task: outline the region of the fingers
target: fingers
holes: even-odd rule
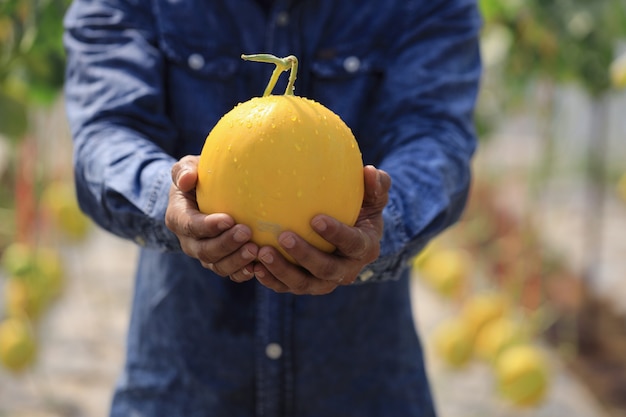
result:
[[[248,280],[254,278],[254,260],[256,259],[258,248],[255,244],[248,243],[236,251],[220,259],[216,262],[206,262],[201,260],[201,264],[206,268],[211,270],[217,274],[224,277],[229,276],[232,281],[239,282],[243,282]]]
[[[326,240],[331,243],[336,247],[336,251],[346,257],[367,262],[374,260],[378,253],[372,253],[372,245],[376,244],[379,238],[377,235],[377,230],[370,228],[369,225],[350,227],[342,223],[331,217],[324,215],[318,215],[312,220],[311,224],[315,231]]]
[[[166,226],[179,237],[198,239],[214,237],[233,227],[235,223],[233,218],[223,213],[218,213],[207,215],[198,211],[195,202],[189,199],[186,195],[182,195],[173,187],[174,191],[170,195],[170,201],[166,213]]]
[[[254,271],[256,277],[259,282],[269,288],[277,292],[289,292],[298,295],[320,295],[327,294],[333,291],[340,283],[332,280],[322,280],[311,275],[305,268],[295,265],[288,261],[274,247],[264,247],[259,250],[258,257],[259,263],[255,264]]]
[[[242,282],[253,278],[253,264],[257,256],[258,248],[256,244],[249,242],[251,235],[250,229],[244,225],[238,224],[214,237],[198,238],[191,236],[179,238],[183,252],[190,256],[199,260],[202,266],[224,277],[229,276],[233,281]]]
[[[242,266],[250,262],[256,255],[256,249],[252,252],[249,246],[246,252],[244,246],[250,239],[252,231],[246,226],[238,223],[229,229],[218,234],[214,234],[210,232],[214,227],[209,227],[205,230],[193,231],[189,231],[184,234],[179,235],[183,251],[189,255],[198,259],[205,265],[214,265],[239,251],[240,255],[251,251],[254,256],[247,259],[244,255],[242,259],[247,260]],[[215,268],[215,272],[219,272],[222,275],[226,275],[231,272],[228,268]]]
[[[249,227],[239,224],[235,224],[234,219],[227,214],[219,213],[207,215],[199,212],[193,191],[197,181],[197,172],[198,156],[185,156],[172,166],[171,173],[173,184],[170,189],[170,197],[166,214],[166,226],[177,235],[183,252],[189,256],[198,259],[202,266],[222,276],[230,276],[231,280],[238,282],[246,281],[254,277],[254,263],[258,250],[258,246],[250,242],[252,233]]]
[[[328,254],[313,247],[294,233],[284,231],[279,238],[279,242],[284,250],[298,262],[300,266],[290,263],[277,249],[270,247],[259,248],[250,241],[251,231],[247,226],[234,224],[234,220],[226,214],[205,215],[199,212],[192,193],[197,181],[198,156],[186,156],[173,165],[171,173],[173,182],[166,220],[167,226],[177,234],[184,252],[200,260],[203,266],[236,282],[243,282],[255,277],[264,285],[278,292],[291,292],[295,294],[327,294],[338,286],[352,283],[363,266],[377,258],[380,250],[379,242],[382,231],[382,211],[387,203],[391,180],[387,173],[372,166],[364,166],[364,198],[361,212],[354,228],[350,227],[328,216],[322,215],[316,216],[310,223],[317,233],[337,248],[333,254]]]
[[[254,265],[253,269],[253,273],[256,278],[262,285],[275,291],[275,292],[282,293],[291,292],[289,287],[274,276],[272,272],[270,272],[264,264],[259,262]],[[269,261],[270,264],[274,262],[273,260]]]
[[[334,290],[338,285],[349,285],[355,280],[361,268],[361,262],[336,254],[330,254],[319,250],[294,233],[290,232],[284,232],[279,237],[279,242],[283,249],[298,262],[298,266],[293,264],[285,259],[277,249],[270,247],[259,248],[258,258],[259,262],[255,267],[255,275],[262,284],[278,292],[290,292],[296,294],[304,294],[317,295],[326,294]]]
[[[254,271],[254,263],[249,263],[244,267],[230,274],[229,275],[230,279],[235,282],[240,283],[247,281],[251,279],[255,278]]]
[[[278,292],[291,292],[295,294],[309,294],[316,295],[329,293],[339,286],[353,283],[364,266],[378,258],[380,251],[380,241],[383,229],[382,212],[387,203],[391,180],[387,173],[372,166],[365,166],[364,171],[365,194],[361,211],[354,227],[348,226],[327,215],[318,215],[312,219],[311,226],[319,235],[336,247],[335,251],[330,254],[319,250],[294,233],[288,231],[281,234],[278,240],[283,250],[297,261],[298,265],[290,264],[276,248],[266,247],[260,248],[258,254],[259,263],[255,264],[254,272],[258,280],[264,285]]]

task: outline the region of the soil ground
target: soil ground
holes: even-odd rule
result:
[[[107,415],[109,400],[123,359],[124,339],[127,325],[136,250],[132,243],[123,241],[99,230],[94,230],[88,240],[79,246],[68,246],[63,249],[64,256],[69,260],[69,277],[65,293],[42,323],[41,355],[37,367],[18,378],[0,372],[0,417],[103,417]],[[454,371],[446,367],[433,352],[429,337],[438,322],[452,313],[451,307],[415,280],[413,291],[416,322],[424,339],[428,367],[436,400],[441,417],[470,417],[474,416],[507,417],[561,417],[610,417],[587,387],[547,345],[542,347],[550,359],[553,381],[553,385],[546,401],[541,407],[528,410],[514,410],[494,394],[492,378],[489,369],[480,363],[476,363],[461,371]]]

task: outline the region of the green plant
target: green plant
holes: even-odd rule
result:
[[[542,78],[548,78],[558,83],[565,82],[575,82],[583,86],[591,95],[598,96],[610,88],[609,68],[615,57],[615,41],[626,34],[626,4],[620,0],[596,0],[591,2],[586,0],[480,0],[480,6],[485,22],[485,33],[489,33],[495,27],[499,28],[499,33],[511,39],[510,48],[502,63],[502,72],[509,91],[521,92],[531,81]]]
[[[30,107],[50,104],[57,95],[63,83],[64,63],[65,59],[62,42],[62,24],[63,16],[70,2],[69,0],[4,0],[0,5],[0,134],[15,140],[21,139],[28,131],[28,111]]]

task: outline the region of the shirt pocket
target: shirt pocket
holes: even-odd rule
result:
[[[374,133],[372,127],[375,123],[375,113],[380,107],[381,100],[380,93],[383,80],[385,76],[384,56],[383,55],[384,47],[371,40],[319,49],[312,63],[310,71],[310,97],[323,104],[339,115],[351,129],[362,146],[366,143]]]
[[[159,0],[155,1],[155,16],[159,39],[159,45],[164,58],[165,88],[167,96],[167,112],[178,130],[180,137],[186,139],[179,142],[174,156],[179,157],[189,154],[198,154],[208,133],[217,122],[219,118],[234,107],[243,97],[240,79],[241,61],[239,54],[240,48],[236,44],[239,38],[236,33],[229,33],[234,26],[224,21],[229,18],[217,8],[216,2],[194,0],[176,1]]]
[[[320,79],[333,80],[348,80],[357,77],[379,74],[383,70],[381,53],[376,46],[368,42],[357,42],[359,43],[347,44],[325,48],[320,48],[315,55],[311,69],[314,76]]]
[[[199,0],[156,0],[155,5],[155,13],[161,47],[166,58],[171,62],[185,68],[198,75],[223,80],[233,77],[236,73],[240,65],[238,49],[234,47],[233,40],[238,38],[229,32],[229,25],[224,22],[226,18],[222,12],[213,3]]]

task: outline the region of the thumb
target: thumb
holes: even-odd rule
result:
[[[188,192],[194,189],[196,185],[198,175],[197,174],[197,168],[199,157],[197,156],[188,155],[182,158],[173,165],[171,172],[172,180],[176,187],[180,189],[183,192]]]
[[[387,203],[388,199],[388,193],[391,186],[391,177],[385,171],[378,169],[371,165],[364,166],[364,196],[363,207],[376,208],[382,210]]]

